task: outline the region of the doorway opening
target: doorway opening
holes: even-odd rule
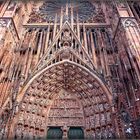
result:
[[[48,131],[47,132],[47,139],[62,139],[63,135],[63,132],[61,128],[59,127],[49,127]]]
[[[82,128],[80,127],[70,127],[68,133],[68,139],[84,139],[84,132]]]

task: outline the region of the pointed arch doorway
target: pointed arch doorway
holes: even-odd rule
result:
[[[85,138],[93,137],[103,131],[109,133],[108,129],[112,131],[113,134],[113,121],[111,117],[112,112],[111,103],[111,97],[110,93],[103,82],[101,80],[95,73],[88,70],[87,68],[75,63],[68,60],[64,60],[61,62],[59,62],[43,69],[43,70],[39,72],[28,82],[26,86],[18,97],[18,102],[21,102],[21,108],[18,113],[18,120],[15,116],[15,124],[14,129],[16,135],[20,135],[18,131],[20,127],[23,130],[25,137],[28,132],[32,137],[35,132],[37,138],[38,136],[42,137],[46,137],[47,131],[45,130],[49,127],[61,127],[65,126],[70,127],[79,127],[84,128],[84,134]],[[83,133],[78,129],[70,129],[69,139],[75,137],[75,131],[79,132],[79,137],[83,138]],[[79,111],[79,107],[77,103],[81,103],[82,112],[77,112]],[[24,128],[25,125],[28,125],[28,128],[33,128],[32,130]],[[79,121],[79,118],[84,121],[81,123],[83,121]],[[67,92],[61,92],[65,90]],[[51,131],[55,131],[51,129]],[[65,132],[63,129],[63,133]]]
[[[58,96],[54,99],[49,111],[47,121],[48,128],[49,128],[47,132],[47,138],[52,139],[61,139],[59,138],[68,139],[83,139],[84,137],[82,129],[80,129],[84,127],[84,114],[81,102],[71,93],[63,89],[56,95]],[[63,136],[60,134],[62,134],[60,130],[60,128],[63,132]],[[59,127],[60,126],[62,127]],[[61,138],[60,136],[61,135]]]

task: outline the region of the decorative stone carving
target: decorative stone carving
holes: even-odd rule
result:
[[[124,28],[133,27],[135,27],[136,26],[135,19],[127,19],[123,21],[123,24]]]
[[[57,12],[57,22],[60,22],[61,17],[60,17],[62,12],[65,13],[66,13],[67,10],[66,9],[67,2],[63,1],[58,2],[58,1],[54,0],[56,1],[48,1],[43,3],[42,6],[36,9],[31,13],[30,18],[28,22],[28,23],[37,22],[49,22],[54,23],[55,21],[55,17]],[[97,3],[96,2],[94,6],[91,2],[87,1],[82,1],[82,2],[78,0],[79,1],[71,1],[71,3],[68,2],[68,10],[73,10],[73,15],[74,21],[77,21],[77,11],[78,13],[79,21],[82,22],[90,22],[90,20],[91,19],[96,15],[101,15],[101,13],[100,12],[96,10],[96,6],[97,8],[101,5]],[[64,14],[64,21],[66,20],[70,21],[70,15]],[[92,22],[94,22],[94,20],[91,21]],[[98,20],[99,22],[102,20]],[[97,21],[96,19],[95,22]],[[104,18],[103,16],[102,18]]]
[[[93,2],[85,0],[70,1],[46,1],[36,2],[34,6],[32,3],[22,5],[20,10],[16,9],[14,4],[5,2],[7,9],[4,13],[9,12],[15,15],[10,19],[1,19],[0,22],[0,83],[0,104],[2,108],[8,103],[8,109],[0,112],[0,121],[1,137],[7,135],[9,130],[5,129],[7,127],[14,129],[15,135],[18,138],[37,139],[45,136],[47,127],[52,126],[71,126],[73,127],[78,126],[83,128],[86,136],[103,139],[114,138],[114,132],[118,133],[120,132],[128,135],[136,131],[130,123],[139,113],[138,103],[139,89],[139,65],[138,61],[139,55],[139,29],[136,20],[132,18],[122,18],[120,23],[116,5],[111,2]],[[31,13],[28,11],[32,11],[28,22],[25,26],[19,25],[24,29],[22,36],[18,37],[21,31],[16,23],[20,19],[21,13],[26,17]],[[120,101],[125,103],[128,113],[121,112],[119,115],[126,126],[123,128],[117,115],[112,115],[120,110]],[[134,29],[131,33],[125,34],[130,29]],[[120,8],[126,12],[123,4]],[[16,107],[16,100],[20,103]],[[115,103],[112,99],[115,94]],[[134,108],[128,108],[130,104]],[[132,116],[128,115],[130,110]],[[113,71],[109,68],[113,66]],[[112,129],[118,126],[118,129]],[[4,16],[0,18],[5,18],[5,14]],[[21,10],[25,12],[23,14]],[[138,45],[133,45],[135,43]]]

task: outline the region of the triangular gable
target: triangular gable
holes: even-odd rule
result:
[[[70,47],[71,52],[72,54],[77,56],[77,59],[79,59],[94,69],[95,68],[92,61],[82,45],[75,33],[72,29],[68,21],[66,21],[62,26],[60,30],[55,37],[52,43],[49,45],[48,49],[44,55],[39,62],[36,69],[38,70],[40,69],[50,61],[57,56],[58,52],[59,54],[60,52],[61,51],[65,48],[54,48],[57,47],[56,44],[58,45],[57,42],[58,44],[58,40],[63,41],[60,39],[63,32],[67,29],[71,35],[72,37],[75,41],[75,44],[78,46],[76,46],[79,51],[79,55],[78,52],[75,48]],[[53,50],[58,49],[55,51]]]

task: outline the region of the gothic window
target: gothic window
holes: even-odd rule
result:
[[[41,30],[37,33],[36,40],[36,45],[34,49],[34,54],[37,54],[38,48],[40,44],[39,45],[40,42],[42,30]]]
[[[139,18],[140,18],[140,4],[138,2],[134,2],[133,6]]]
[[[1,9],[3,2],[4,1],[0,1],[0,9]]]
[[[106,38],[109,44],[110,47],[111,45],[111,38],[108,32],[104,31],[106,35]]]
[[[90,55],[92,53],[91,42],[90,34],[90,30],[87,29],[86,34],[87,38],[87,42],[88,52]]]
[[[95,48],[99,47],[98,46],[97,41],[97,35],[95,31],[95,30],[92,29],[92,35],[94,43]]]
[[[80,30],[80,40],[82,44],[84,39],[83,29],[82,27]]]
[[[68,9],[70,9],[72,4],[73,8],[74,18],[74,21],[77,21],[77,13],[79,14],[79,18],[80,22],[84,22],[96,15],[96,9],[94,5],[88,1],[78,0],[74,1],[76,0],[69,1],[59,0],[61,1],[53,0],[55,1],[50,1],[44,2],[44,3],[39,9],[39,13],[41,13],[41,17],[43,15],[44,20],[51,22],[54,22],[55,20],[55,15],[57,12],[58,16],[58,20],[60,20],[61,8],[62,7],[63,7],[63,11],[65,11],[65,8],[68,1]],[[64,16],[64,19],[68,18]],[[70,20],[70,15],[69,18],[68,20]]]
[[[136,2],[130,2],[130,7],[132,11],[132,12],[137,19],[139,19],[140,17],[140,3],[135,1]]]

